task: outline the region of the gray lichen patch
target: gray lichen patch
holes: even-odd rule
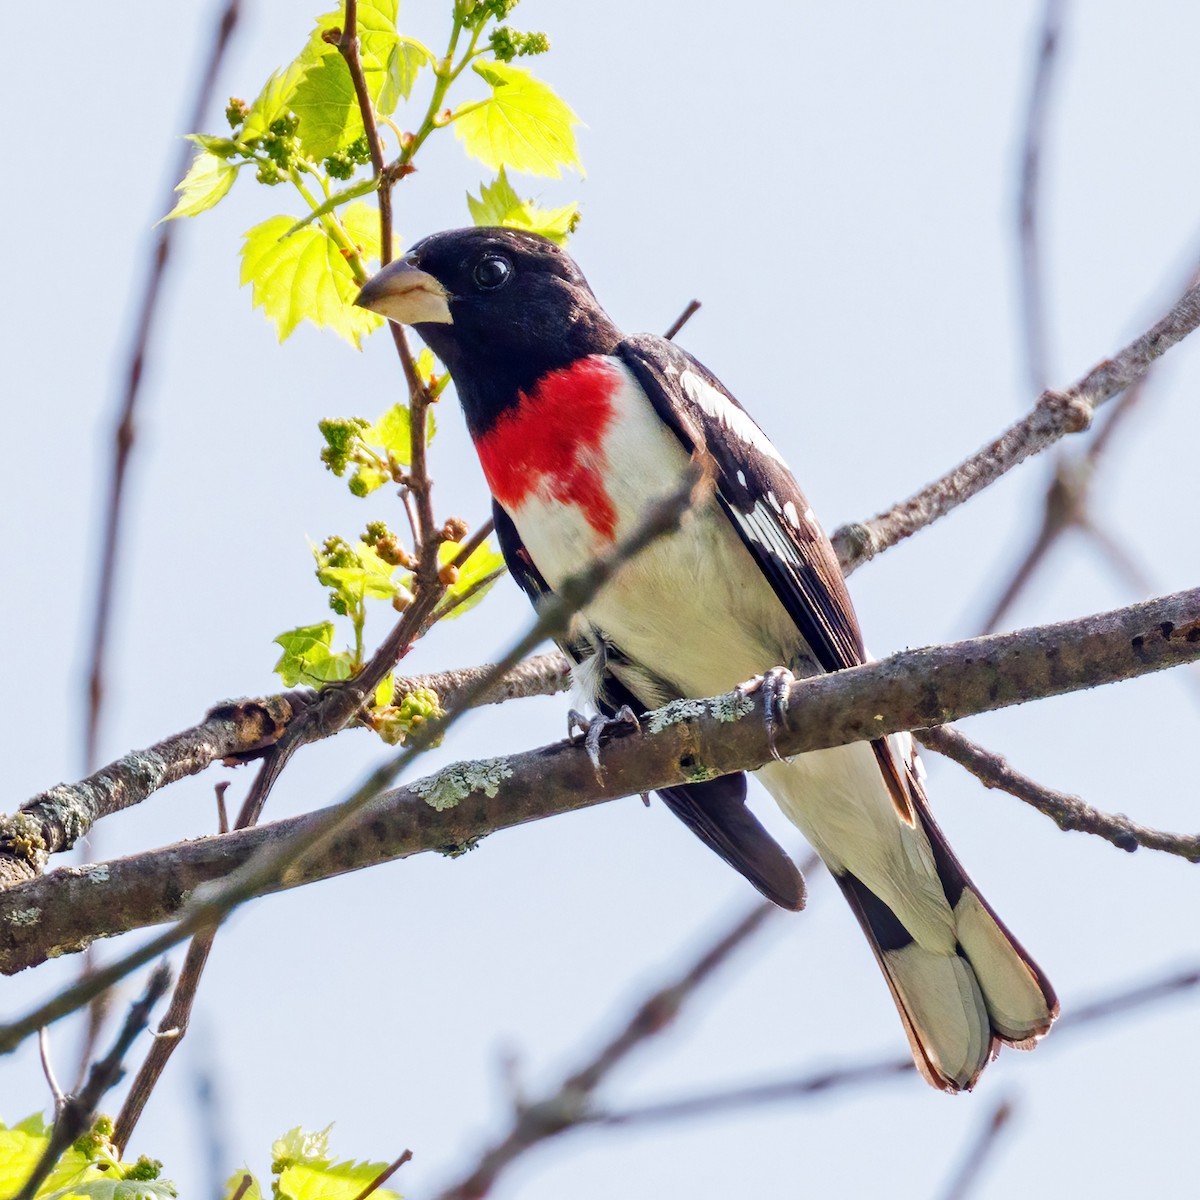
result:
[[[655,734],[672,725],[709,715],[722,722],[732,722],[753,711],[754,705],[752,700],[742,692],[737,690],[716,697],[704,699],[682,699],[674,701],[648,714],[646,720],[649,730]]]
[[[411,789],[438,812],[455,806],[473,791],[481,791],[490,797],[496,795],[503,780],[512,776],[513,770],[507,759],[496,758],[472,762],[453,764],[434,775],[414,782],[410,785]]]
[[[21,927],[33,926],[39,922],[43,910],[39,907],[31,907],[12,910],[8,915],[8,920],[11,924]]]

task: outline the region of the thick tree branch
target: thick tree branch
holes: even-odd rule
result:
[[[1140,847],[1161,851],[1182,857],[1191,862],[1200,862],[1200,834],[1184,835],[1154,830],[1137,824],[1122,814],[1109,814],[1099,811],[1075,796],[1051,789],[1014,770],[1004,758],[979,746],[953,728],[943,727],[922,731],[917,738],[924,745],[954,760],[976,776],[986,787],[1002,790],[1026,802],[1053,820],[1063,831],[1081,831],[1103,838],[1119,848],[1132,853]]]
[[[252,752],[274,741],[307,701],[304,693],[289,693],[260,699],[231,702],[214,708],[200,725],[176,734],[148,748],[128,753],[84,780],[71,785],[60,784],[30,799],[14,816],[0,816],[0,890],[35,876],[44,868],[48,855],[70,848],[100,818],[137,804],[155,791],[175,781],[200,772],[219,760]]]
[[[1200,325],[1200,286],[1191,287],[1165,317],[1112,358],[1104,360],[1064,392],[1045,391],[1031,412],[986,446],[938,480],[869,521],[847,525],[836,531],[832,539],[845,574],[950,512],[1029,457],[1044,450],[1066,434],[1088,429],[1095,409],[1141,378],[1153,362]]]
[[[194,889],[225,878],[259,854],[272,854],[319,836],[328,840],[320,855],[311,854],[286,872],[261,870],[244,889],[246,897],[329,877],[387,860],[429,851],[457,854],[491,832],[624,796],[760,766],[770,758],[761,699],[733,693],[715,701],[679,701],[646,718],[641,735],[618,737],[606,745],[599,775],[582,746],[562,743],[488,762],[458,765],[374,799],[354,825],[337,828],[339,809],[328,809],[251,830],[197,840],[99,865],[87,871],[65,868],[0,894],[0,971],[12,973],[56,955],[77,951],[92,940],[179,917]],[[1200,588],[1081,620],[897,654],[877,662],[797,683],[789,703],[788,730],[776,738],[781,753],[794,754],[911,729],[923,729],[973,714],[1131,677],[1200,659]],[[0,1028],[0,1052],[12,1046],[33,1016]],[[192,906],[189,933],[201,925]]]

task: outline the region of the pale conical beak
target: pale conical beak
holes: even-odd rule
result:
[[[447,291],[435,277],[417,267],[406,259],[398,259],[382,269],[363,286],[354,302],[358,306],[368,309],[399,323],[410,325],[425,323],[452,324]]]

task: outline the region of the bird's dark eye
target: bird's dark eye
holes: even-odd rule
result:
[[[498,255],[490,255],[482,259],[475,267],[473,273],[474,282],[481,290],[495,290],[505,285],[510,279],[513,269],[508,259]]]

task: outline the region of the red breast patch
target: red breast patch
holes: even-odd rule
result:
[[[566,368],[545,375],[530,394],[521,392],[517,406],[506,411],[486,434],[476,441],[476,449],[492,494],[505,508],[516,509],[533,494],[542,493],[563,504],[578,506],[591,527],[607,541],[614,540],[617,514],[604,485],[605,458],[601,443],[616,411],[612,398],[622,381],[618,368],[603,356],[589,356]]]

